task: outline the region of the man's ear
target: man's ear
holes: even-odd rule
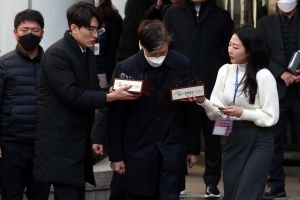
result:
[[[17,30],[15,29],[13,30],[14,38],[18,40],[18,38],[19,38],[17,34]]]
[[[72,33],[76,34],[77,32],[77,26],[75,24],[71,24],[70,27],[71,33],[74,34]]]

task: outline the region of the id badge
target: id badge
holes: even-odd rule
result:
[[[216,119],[214,127],[213,132],[212,134],[214,135],[229,136],[229,135],[232,130],[232,126],[233,120],[230,118],[220,118],[220,117]]]
[[[95,43],[94,46],[94,55],[99,55],[100,51],[100,44],[99,43]]]

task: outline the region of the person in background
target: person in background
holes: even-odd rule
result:
[[[206,91],[206,96],[210,97],[218,70],[222,64],[229,62],[229,57],[226,49],[234,28],[234,24],[230,16],[229,12],[215,5],[214,1],[210,0],[183,0],[179,5],[169,8],[164,17],[164,22],[168,28],[174,33],[174,40],[171,44],[170,48],[188,57],[190,61],[190,72],[194,74],[197,78],[205,83]],[[198,112],[199,128],[204,136],[205,144],[205,171],[203,176],[206,186],[205,197],[211,198],[220,197],[220,193],[217,187],[221,177],[221,172],[222,154],[220,136],[212,135],[214,123],[208,118],[203,108],[196,105],[194,109]]]
[[[275,146],[272,163],[269,170],[269,178],[267,182],[268,187],[264,195],[264,199],[271,199],[286,196],[285,187],[285,174],[283,166],[284,151],[283,146],[286,138],[288,121],[291,114],[295,130],[298,137],[298,141],[300,142],[300,79],[300,75],[291,73],[287,68],[294,52],[300,50],[300,30],[300,15],[297,6],[298,0],[277,0],[278,11],[274,14],[261,19],[258,22],[258,29],[263,38],[265,46],[270,57],[270,63],[268,67],[271,72],[276,79],[280,109],[280,114],[279,121],[273,128]],[[300,74],[300,69],[296,72]]]
[[[143,17],[143,19],[147,19],[149,20],[154,19],[158,19],[163,20],[164,17],[167,10],[171,7],[177,5],[181,3],[181,0],[173,0],[167,1],[161,0],[157,0],[157,2],[150,7],[146,12]]]
[[[220,68],[214,88],[212,92],[210,100],[203,97],[193,98],[196,102],[204,108],[207,114],[210,119],[216,121],[213,133],[222,135],[229,134],[226,138],[226,142],[223,154],[223,170],[224,192],[223,200],[258,200],[262,199],[274,149],[274,141],[273,137],[272,126],[277,123],[279,116],[279,104],[277,96],[276,81],[271,73],[267,68],[270,60],[264,46],[261,36],[257,30],[251,26],[245,25],[234,31],[228,46],[228,51],[232,64],[225,64]]]
[[[15,17],[13,34],[17,42],[16,49],[0,57],[0,97],[1,101],[0,106],[0,184],[2,200],[18,200],[23,199],[23,193],[26,186],[27,200],[48,200],[50,188],[50,184],[41,182],[36,180],[33,175],[33,162],[37,121],[38,98],[40,63],[44,52],[42,48],[39,44],[43,37],[44,33],[44,19],[40,12],[28,9],[18,13]]]
[[[93,51],[90,48],[94,47],[96,40],[101,32],[102,22],[102,18],[99,12],[95,6],[86,2],[78,2],[69,7],[67,12],[68,28],[70,29],[65,32],[64,37],[49,47],[45,53],[41,62],[39,101],[36,139],[34,163],[34,174],[37,180],[45,182],[53,183],[55,200],[83,200],[85,195],[85,184],[88,182],[95,185],[92,163],[92,153],[91,130],[93,123],[95,109],[104,108],[107,102],[118,100],[132,100],[138,98],[140,95],[128,93],[130,85],[108,93],[108,88],[100,89],[96,71],[96,65]]]
[[[123,26],[122,33],[120,39],[119,46],[117,51],[116,58],[117,62],[123,61],[124,60],[135,54],[140,50],[139,47],[139,38],[138,40],[137,30],[144,14],[156,0],[128,0],[126,1],[125,10],[125,17],[123,22]]]
[[[119,43],[120,36],[122,31],[122,24],[123,20],[118,11],[113,5],[111,0],[99,0],[99,4],[98,9],[101,13],[103,17],[103,22],[102,27],[105,31],[99,36],[96,42],[100,44],[100,50],[99,55],[95,55],[97,66],[97,72],[101,88],[107,87],[109,82],[111,81],[112,73],[115,67],[116,63],[116,54]]]
[[[181,71],[185,71],[189,67],[189,62],[187,58],[181,54],[172,50],[168,47],[172,37],[167,30],[164,24],[159,20],[145,20],[139,25],[138,34],[142,50],[133,56],[125,60],[115,73],[115,77],[119,77],[125,72],[130,75],[143,75],[147,82],[151,84],[150,96],[142,96],[138,99],[134,101],[124,101],[114,102],[110,105],[108,121],[108,151],[112,169],[124,177],[125,184],[125,200],[152,200],[156,199],[165,200],[179,200],[180,191],[184,190],[185,186],[185,178],[186,166],[192,167],[197,162],[200,151],[200,140],[198,132],[197,120],[193,108],[193,103],[185,102],[172,102],[169,94],[168,85],[172,85],[177,79]]]
[[[100,46],[100,52],[95,56],[97,67],[97,73],[99,80],[99,84],[101,88],[108,87],[108,85],[111,81],[112,74],[114,70],[116,63],[116,54],[122,29],[122,24],[123,20],[118,11],[113,5],[111,0],[98,0],[98,9],[102,14],[103,18],[103,22],[102,26],[103,30],[104,30],[102,34],[98,36],[97,42]],[[103,154],[103,145],[105,141],[106,136],[106,132],[107,116],[108,108],[106,107],[102,109],[99,109],[94,130],[93,137],[93,149],[96,154]]]

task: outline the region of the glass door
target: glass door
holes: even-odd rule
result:
[[[258,20],[263,17],[267,16],[276,12],[276,1],[274,0],[216,0],[216,4],[220,7],[221,7],[230,12],[232,18],[234,22],[237,27],[242,24],[246,24],[253,25],[255,28]]]

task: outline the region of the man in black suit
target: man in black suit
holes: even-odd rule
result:
[[[64,200],[68,199],[77,200],[83,200],[85,192],[85,183],[88,182],[95,185],[92,164],[92,157],[91,128],[93,123],[94,111],[97,108],[103,108],[107,102],[123,99],[126,100],[136,99],[140,95],[132,94],[125,91],[131,87],[124,87],[108,94],[108,88],[100,90],[96,70],[96,65],[94,55],[91,49],[99,35],[102,24],[102,17],[94,6],[85,2],[80,2],[71,6],[67,11],[67,15],[69,30],[65,32],[64,37],[51,46],[46,52],[41,62],[38,114],[34,166],[34,174],[37,180],[54,184],[54,200]]]
[[[296,8],[297,2],[296,0],[288,0],[288,2],[282,4],[281,0],[276,2],[280,11],[274,14],[261,19],[258,23],[258,28],[263,38],[265,45],[270,56],[270,60],[269,69],[276,79],[279,97],[280,113],[280,117],[278,123],[273,126],[275,147],[273,159],[269,171],[269,178],[267,182],[268,188],[264,195],[264,199],[272,199],[278,197],[286,197],[285,186],[285,175],[283,167],[283,147],[286,136],[289,113],[292,113],[292,117],[298,137],[300,138],[300,88],[300,75],[294,75],[286,69],[294,52],[300,50],[300,15]],[[300,69],[296,71],[300,74]]]
[[[202,80],[206,85],[206,96],[210,97],[216,79],[219,68],[225,63],[230,61],[227,51],[228,44],[234,28],[234,24],[228,12],[216,6],[213,0],[182,0],[181,4],[169,8],[164,18],[164,22],[169,29],[173,31],[174,35],[174,40],[171,44],[170,48],[183,54],[190,59],[191,72],[194,73],[198,80]],[[205,197],[219,197],[220,193],[217,187],[221,176],[221,169],[222,155],[221,151],[220,136],[212,136],[212,131],[214,124],[206,115],[204,109],[196,105],[194,109],[198,112],[199,124],[205,139],[205,159],[206,167],[203,178],[206,185],[206,192]]]

